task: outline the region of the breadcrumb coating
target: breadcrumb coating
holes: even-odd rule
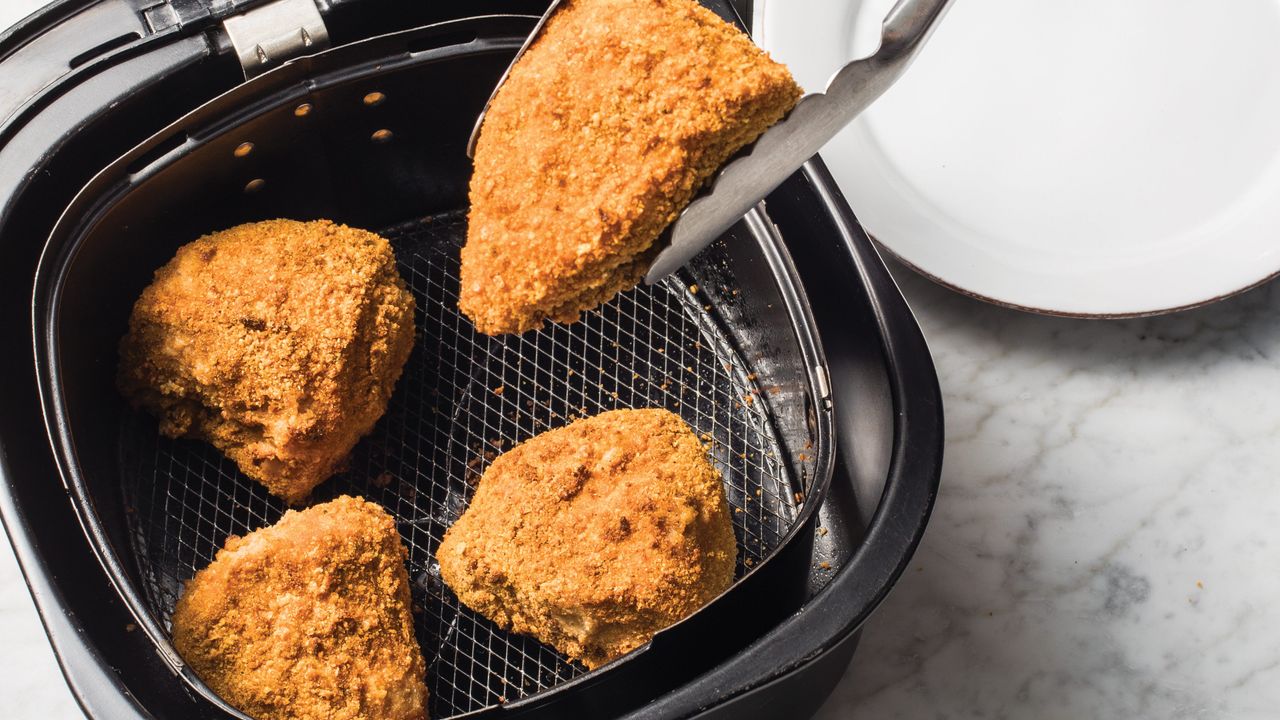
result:
[[[693,0],[569,0],[558,10],[502,86],[487,113],[476,147],[467,243],[462,252],[460,307],[482,333],[518,333],[541,326],[546,319],[567,323],[639,282],[657,250],[655,241],[710,176],[735,153],[784,116],[802,94],[785,67],[773,61],[745,35]]]
[[[184,586],[173,615],[173,641],[179,653],[203,681],[230,704],[260,720],[426,720],[425,664],[413,631],[405,549],[391,517],[376,504],[345,496],[302,511],[288,511],[276,525],[228,540],[213,562]]]
[[[121,340],[118,385],[132,404],[156,415],[164,436],[205,438],[237,463],[242,471],[291,503],[301,502],[315,486],[340,469],[354,445],[380,418],[413,346],[413,300],[397,270],[390,244],[376,234],[324,221],[275,220],[242,225],[203,237],[181,247],[171,261],[160,269],[134,306],[127,335]]]
[[[531,635],[594,669],[648,642],[656,632],[690,615],[732,585],[737,549],[722,482],[693,431],[675,414],[659,409],[609,411],[536,436],[497,457],[484,473],[468,509],[446,533],[437,553],[442,578],[462,602],[507,630]]]

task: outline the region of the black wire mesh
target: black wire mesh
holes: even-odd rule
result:
[[[507,633],[463,607],[441,582],[433,554],[447,528],[465,508],[476,479],[495,455],[534,434],[610,408],[664,407],[680,414],[710,444],[714,463],[723,475],[739,544],[738,577],[777,549],[796,515],[796,494],[756,380],[716,323],[700,293],[678,278],[630,291],[572,325],[551,325],[538,332],[494,338],[478,334],[457,310],[458,254],[466,226],[460,215],[444,215],[386,230],[417,303],[418,340],[385,417],[354,451],[349,471],[316,488],[315,501],[352,493],[379,503],[394,515],[408,552],[418,634],[427,662],[432,718],[443,718],[536,693],[587,671],[534,639]],[[137,561],[151,608],[167,627],[182,583],[208,564],[229,535],[247,533],[276,521],[286,508],[205,442],[161,439],[151,419],[135,414],[121,428],[125,502]]]

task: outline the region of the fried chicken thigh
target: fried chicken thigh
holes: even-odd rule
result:
[[[292,504],[302,501],[315,486],[340,469],[352,448],[384,412],[413,344],[413,300],[398,272],[389,242],[372,233],[324,221],[304,222],[278,220],[248,224],[208,235],[181,247],[172,261],[160,268],[133,308],[128,333],[120,343],[119,387],[132,403],[158,416],[162,434],[206,439],[236,462],[243,472]]]
[[[442,577],[463,603],[506,629],[533,636],[593,669],[646,643],[658,631],[686,617],[728,588],[732,584],[737,549],[722,482],[693,431],[677,416],[663,409],[610,411],[534,437],[497,457],[484,473],[468,509],[447,532],[437,552]]]
[[[185,585],[173,615],[173,640],[180,655],[211,688],[232,705],[260,720],[426,720],[425,664],[413,630],[405,549],[391,517],[377,505],[347,496],[302,511],[288,511],[277,524],[239,537],[231,537],[212,563]]]
[[[515,333],[537,328],[547,319],[565,323],[638,283],[657,249],[654,242],[705,182],[729,158],[793,108],[802,93],[785,67],[771,60],[748,37],[693,0],[568,0],[557,11],[502,85],[486,115],[476,148],[467,242],[462,252],[460,309],[486,334]]]

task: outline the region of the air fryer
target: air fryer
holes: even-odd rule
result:
[[[128,409],[113,388],[114,350],[133,298],[178,245],[206,232],[254,219],[324,217],[384,232],[417,301],[420,337],[387,416],[356,451],[351,470],[317,489],[318,499],[345,492],[361,493],[392,511],[407,545],[434,717],[796,717],[816,710],[849,662],[860,625],[893,585],[921,534],[936,490],[941,450],[941,407],[928,351],[892,280],[816,158],[680,274],[624,294],[579,323],[501,339],[476,335],[456,310],[456,252],[465,233],[468,132],[490,91],[542,8],[532,3],[453,4],[335,1],[319,8],[332,49],[310,48],[264,72],[239,58],[235,16],[250,18],[297,3],[107,2],[57,3],[0,39],[0,74],[24,67],[25,97],[6,96],[0,151],[5,325],[11,336],[11,395],[0,423],[6,489],[0,508],[69,683],[89,715],[107,717],[239,717],[189,671],[168,643],[168,617],[181,582],[209,561],[228,534],[248,532],[276,520],[284,508],[206,445],[160,439],[151,420]],[[468,495],[467,463],[488,444],[516,443],[575,414],[653,405],[671,408],[711,440],[712,458],[726,479],[741,553],[734,588],[624,659],[590,673],[534,641],[503,632],[461,607],[433,573],[430,554]],[[736,20],[726,4],[708,4]]]

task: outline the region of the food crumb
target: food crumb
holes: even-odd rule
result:
[[[1196,587],[1200,589],[1204,588],[1203,582],[1201,581],[1196,581]]]
[[[385,488],[389,486],[393,478],[392,474],[384,470],[371,481],[372,485],[378,488]]]
[[[819,536],[826,536],[829,532],[827,528],[819,526],[817,532]]]
[[[496,395],[502,395],[505,389],[505,386],[498,386],[491,391]]]
[[[696,294],[698,290],[698,288],[697,284],[691,284],[688,289],[688,291],[692,294]]]
[[[818,563],[818,567],[824,570],[830,570],[831,566],[829,562],[825,561],[821,561],[823,562]]]
[[[125,624],[125,632],[134,632],[137,628],[136,624],[132,623]]]

